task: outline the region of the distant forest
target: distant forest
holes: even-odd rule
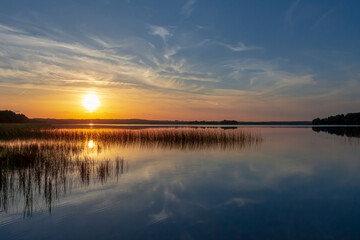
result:
[[[156,120],[134,119],[42,119],[37,118],[29,120],[33,123],[54,124],[90,124],[88,123],[97,124],[160,124],[191,125],[311,125],[311,121],[283,121],[261,122],[239,122],[234,120],[212,121],[182,121],[174,120],[176,121],[164,120]]]
[[[161,124],[194,125],[309,125],[312,123],[309,121],[280,121],[258,122],[243,122],[234,120],[212,121],[182,121],[174,120],[176,121],[166,120],[157,120],[135,119],[50,119],[36,118],[30,119],[23,114],[17,114],[10,110],[0,110],[0,123],[24,123],[47,124],[91,124],[89,123],[98,124]],[[322,123],[327,119],[331,119],[334,117],[330,117],[326,119],[320,119],[318,118],[313,120],[312,124],[331,124],[326,121],[326,123]],[[360,116],[360,112],[355,114],[347,114],[345,117],[356,115],[357,122],[354,123],[353,119],[350,124],[359,124]],[[345,116],[343,115],[337,115],[336,118],[339,116]],[[341,124],[339,123],[331,123],[334,124]]]
[[[29,122],[29,119],[23,114],[16,114],[15,112],[8,110],[4,110],[6,111],[0,111],[0,123],[25,123]]]
[[[340,114],[335,116],[331,116],[326,118],[321,119],[319,118],[314,119],[312,122],[313,125],[360,125],[360,113],[349,113],[345,115],[344,114]]]
[[[8,110],[0,111],[0,123],[27,123],[29,122],[35,124],[156,124],[160,124],[193,125],[309,125],[312,123],[309,121],[280,121],[258,122],[242,122],[234,120],[210,121],[181,121],[177,120],[173,121],[169,120],[157,120],[135,119],[55,119],[37,118],[29,119],[23,114],[16,114],[15,112]]]

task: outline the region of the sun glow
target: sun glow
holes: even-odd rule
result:
[[[100,106],[100,102],[97,95],[92,93],[85,95],[83,99],[82,103],[86,110],[90,111],[88,112],[93,112],[95,110]]]

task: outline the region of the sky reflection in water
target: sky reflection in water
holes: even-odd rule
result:
[[[360,237],[360,179],[359,138],[334,135],[322,131],[316,132],[309,128],[252,128],[247,130],[261,133],[263,141],[240,148],[202,148],[144,147],[140,144],[127,145],[111,144],[105,147],[92,139],[82,143],[83,147],[80,152],[74,148],[72,154],[79,158],[75,165],[64,165],[63,169],[68,169],[66,176],[66,184],[60,185],[58,196],[52,196],[50,207],[41,189],[31,212],[24,215],[24,200],[20,198],[16,199],[16,192],[8,197],[12,207],[0,213],[0,238],[110,238],[127,238],[134,239],[145,238],[206,239],[260,238],[275,239],[301,239],[310,237],[314,239],[345,238],[355,239]],[[87,159],[90,165],[83,166]],[[84,180],[84,172],[89,174]],[[56,153],[53,148],[50,152]]]

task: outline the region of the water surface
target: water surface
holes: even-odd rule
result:
[[[199,136],[190,138],[180,137],[143,135],[140,141],[114,141],[111,137],[93,133],[85,138],[42,135],[3,138],[0,142],[0,155],[2,159],[0,185],[0,239],[37,239],[41,238],[94,239],[104,238],[109,239],[319,239],[360,239],[360,144],[359,131],[349,131],[302,128],[280,128],[259,127],[230,129],[214,128],[192,129],[191,135],[198,131],[221,131],[228,137],[216,138]],[[234,131],[249,133],[256,139],[248,137],[246,141],[234,140]],[[63,129],[66,133],[79,130]]]

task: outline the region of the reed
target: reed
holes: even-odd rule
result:
[[[23,139],[52,140],[68,142],[84,142],[92,140],[95,141],[101,145],[106,146],[113,144],[126,145],[131,145],[136,144],[145,147],[160,147],[167,148],[190,149],[212,148],[216,147],[224,149],[233,148],[241,148],[259,143],[263,141],[261,135],[255,132],[242,129],[236,129],[226,130],[218,128],[169,128],[147,129],[58,129],[33,129],[31,128],[12,131],[6,131],[0,132],[0,139],[6,140],[13,139]]]
[[[114,160],[104,159],[94,159],[82,154],[82,150],[76,145],[64,143],[49,142],[46,144],[19,141],[6,144],[0,144],[0,211],[6,212],[15,206],[23,205],[23,212],[24,216],[31,216],[34,210],[34,202],[38,206],[43,205],[51,212],[54,201],[65,195],[69,189],[73,189],[82,186],[87,186],[98,183],[105,184],[110,177],[117,177],[124,172],[124,159],[118,157]],[[44,204],[39,203],[44,202]]]

